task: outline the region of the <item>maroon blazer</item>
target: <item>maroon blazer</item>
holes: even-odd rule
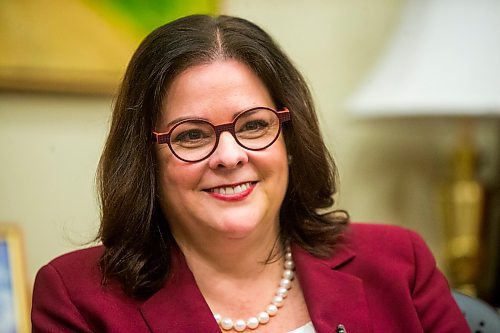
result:
[[[353,224],[345,235],[343,244],[330,259],[318,259],[295,245],[292,249],[296,268],[312,322],[318,333],[334,332],[339,324],[344,324],[347,333],[391,332],[451,332],[455,333],[470,332],[464,318],[452,297],[446,280],[437,268],[432,255],[422,239],[416,233],[397,227]],[[63,255],[41,268],[35,280],[32,310],[33,332],[87,332],[140,333],[144,332],[195,333],[220,332],[210,310],[198,288],[191,272],[182,257],[175,269],[175,274],[167,282],[164,287],[145,301],[134,300],[124,295],[118,285],[102,286],[97,262],[103,247],[95,247]]]

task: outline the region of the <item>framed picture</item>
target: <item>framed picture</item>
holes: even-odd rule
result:
[[[0,224],[0,333],[21,333],[30,331],[29,306],[29,298],[27,288],[27,279],[25,269],[25,264],[23,246],[21,231],[14,225]]]
[[[28,1],[10,0],[1,0],[0,8],[0,90],[22,90],[109,95],[115,92],[131,56],[143,38],[156,27],[180,17],[192,14],[214,14],[218,11],[217,0],[78,0],[32,0]]]

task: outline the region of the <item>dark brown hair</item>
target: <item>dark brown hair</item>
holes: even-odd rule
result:
[[[302,76],[269,35],[253,23],[236,17],[195,15],[179,19],[158,28],[145,38],[130,61],[114,107],[110,132],[99,165],[97,179],[101,208],[101,225],[98,236],[105,248],[100,264],[104,280],[115,279],[121,283],[126,293],[134,297],[143,298],[160,289],[170,273],[172,254],[176,246],[167,221],[160,208],[156,186],[155,155],[151,133],[160,112],[164,95],[169,85],[176,76],[188,67],[221,59],[235,59],[249,66],[265,83],[277,107],[287,107],[291,112],[292,121],[286,124],[283,130],[287,151],[291,159],[288,188],[280,212],[280,241],[291,240],[316,256],[328,256],[348,220],[347,213],[337,212],[325,215],[318,211],[332,206],[334,202],[332,196],[336,191],[336,168],[321,136],[314,107],[309,90]]]

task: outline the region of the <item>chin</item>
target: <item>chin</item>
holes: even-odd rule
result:
[[[252,223],[248,221],[242,224],[241,220],[235,221],[233,220],[225,222],[221,221],[217,224],[219,224],[219,231],[233,238],[240,238],[245,237],[253,233],[257,228],[257,223]]]
[[[255,212],[248,212],[248,211],[244,214],[232,214],[229,216],[220,216],[216,217],[218,227],[218,231],[223,233],[232,238],[243,238],[251,235],[255,233],[269,232],[269,227],[267,224],[272,222],[267,221],[266,217],[256,215]]]

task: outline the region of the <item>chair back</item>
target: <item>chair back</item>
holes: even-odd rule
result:
[[[500,333],[500,314],[491,306],[482,300],[472,297],[466,295],[456,291],[452,291],[453,295],[465,318],[470,328],[472,333]]]

